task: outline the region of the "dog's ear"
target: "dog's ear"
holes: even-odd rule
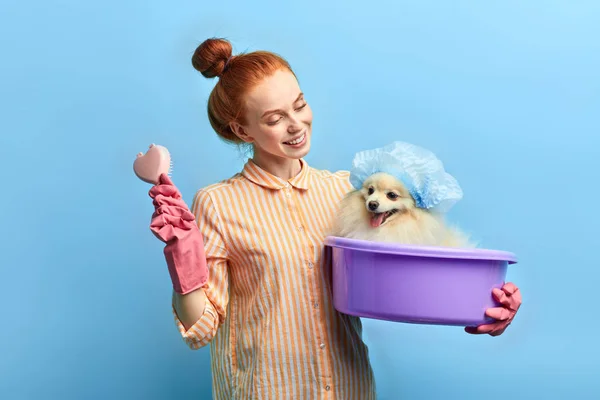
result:
[[[409,198],[411,198],[412,197],[410,193],[405,186],[401,185],[399,188],[400,193],[402,197]]]

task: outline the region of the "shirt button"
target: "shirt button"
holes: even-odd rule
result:
[[[329,385],[328,384],[325,388],[327,392],[328,391],[331,389]]]
[[[318,302],[314,302],[314,308],[318,308]]]
[[[321,343],[319,347],[322,349],[325,348],[325,344],[323,343]]]
[[[297,230],[298,228],[298,232],[299,230],[300,232],[304,230],[304,228],[302,226],[298,226]]]
[[[308,268],[311,269],[313,268],[314,264],[313,263],[309,261],[308,264]]]

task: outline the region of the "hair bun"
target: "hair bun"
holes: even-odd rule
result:
[[[192,57],[192,65],[197,70],[206,78],[213,78],[219,76],[223,73],[227,61],[232,55],[232,46],[230,42],[225,39],[216,38],[212,38],[206,40],[197,47]]]

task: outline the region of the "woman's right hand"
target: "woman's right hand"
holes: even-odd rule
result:
[[[183,200],[181,194],[177,188],[166,174],[162,174],[159,179],[159,183],[150,189],[149,195],[153,200],[155,210],[151,219],[150,228],[154,235],[166,244],[164,252],[174,289],[177,293],[186,294],[195,290],[205,284],[208,278],[208,272],[202,234],[198,228],[195,217]]]
[[[150,189],[149,195],[153,200],[155,211],[152,216],[150,228],[157,238],[166,243],[170,242],[177,239],[181,239],[192,230],[198,230],[195,221],[195,217],[190,211],[186,203],[182,200],[182,196],[177,188],[166,174],[162,174],[159,178],[159,183]]]

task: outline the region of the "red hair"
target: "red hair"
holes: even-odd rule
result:
[[[265,78],[282,69],[286,69],[295,75],[287,61],[275,53],[264,51],[258,51],[232,56],[232,44],[225,39],[211,38],[200,44],[195,51],[192,57],[192,65],[207,78],[219,77],[219,80],[210,94],[208,104],[208,115],[211,125],[218,135],[226,141],[237,144],[243,143],[230,128],[230,123],[235,122],[245,125],[245,109],[244,96]]]

